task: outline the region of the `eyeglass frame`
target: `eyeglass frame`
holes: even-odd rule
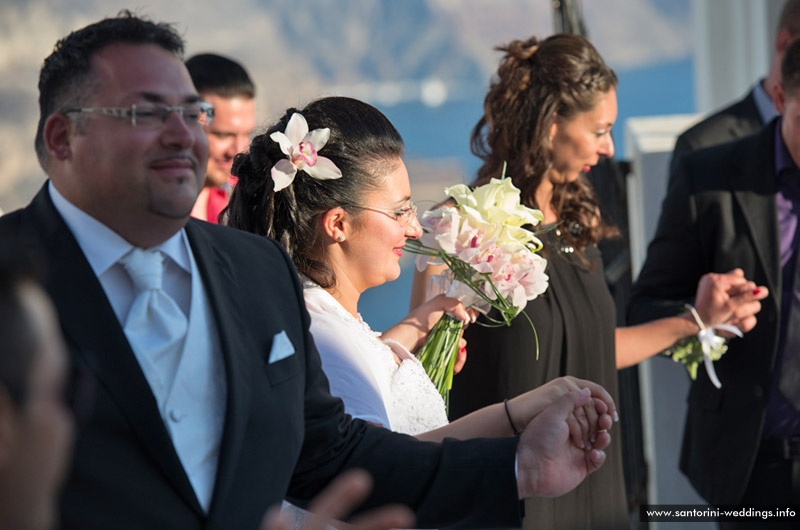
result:
[[[130,107],[72,107],[61,110],[61,114],[80,113],[93,113],[98,112],[105,116],[121,118],[130,118],[131,126],[136,127],[136,110],[137,104],[133,103]],[[169,112],[177,112],[182,119],[184,117],[185,105],[170,106],[157,103],[153,103],[155,109],[161,109],[161,121],[164,125],[169,117]],[[208,102],[202,101],[198,102],[201,113],[206,113],[206,121],[197,120],[197,123],[203,126],[209,126],[213,123],[214,113],[214,105]]]
[[[348,207],[372,211],[390,216],[403,227],[406,228],[412,223],[412,219],[417,219],[418,208],[413,202],[409,201],[409,206],[404,208],[392,209],[381,208],[372,206],[365,206],[353,204],[348,205]],[[405,222],[401,220],[405,218]]]

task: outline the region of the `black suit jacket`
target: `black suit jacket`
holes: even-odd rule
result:
[[[756,104],[753,89],[744,98],[720,110],[696,124],[684,132],[677,138],[670,165],[670,182],[677,168],[678,160],[687,153],[700,149],[717,145],[738,139],[759,132],[764,125],[760,113]]]
[[[72,234],[55,209],[45,187],[28,207],[0,218],[0,240],[23,234],[47,259],[51,272],[46,287],[55,303],[72,359],[86,368],[97,384],[93,415],[79,431],[73,465],[62,499],[63,529],[256,529],[267,507],[287,496],[299,503],[311,498],[334,476],[349,467],[362,467],[372,472],[377,484],[368,506],[397,500],[416,510],[421,526],[516,526],[520,525],[514,466],[516,440],[508,439],[430,444],[349,419],[339,399],[332,398],[312,339],[300,285],[288,256],[275,241],[192,219],[185,229],[216,317],[227,378],[227,407],[216,482],[209,514],[201,509],[157,409],[156,402],[102,288]],[[273,336],[285,329],[297,353],[274,364],[267,363]]]
[[[780,316],[781,275],[775,193],[775,121],[756,134],[737,141],[687,154],[681,161],[664,203],[656,234],[649,247],[645,264],[633,288],[629,308],[629,321],[633,324],[679,313],[683,303],[693,298],[699,278],[706,272],[726,272],[741,266],[746,277],[769,288],[771,296],[763,300],[756,327],[744,337],[730,340],[728,352],[715,364],[722,389],[714,388],[702,366],[690,389],[680,468],[704,498],[713,504],[735,504],[741,499],[758,449],[777,345]]]

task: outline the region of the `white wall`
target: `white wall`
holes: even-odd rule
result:
[[[648,467],[648,503],[653,504],[705,504],[678,468],[686,408],[685,401],[689,388],[689,378],[684,367],[665,358],[652,358],[639,364],[643,428],[644,452]],[[629,119],[626,123],[627,151],[631,158],[632,170],[627,179],[632,270],[635,278],[645,261],[647,244],[654,235],[668,179],[668,167],[676,136],[699,119],[702,115],[677,115]],[[716,523],[693,523],[692,528],[717,529]],[[651,523],[649,528],[670,527],[668,523]]]
[[[769,69],[776,26],[783,0],[692,0],[691,15],[693,28],[694,52],[695,96],[698,113],[707,113],[743,96],[756,80],[764,76]]]

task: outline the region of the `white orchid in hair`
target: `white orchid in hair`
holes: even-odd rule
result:
[[[269,137],[280,145],[281,150],[288,158],[275,164],[271,170],[275,193],[289,186],[294,179],[298,170],[302,170],[311,177],[318,180],[338,179],[342,177],[341,171],[330,159],[318,155],[318,151],[325,146],[330,136],[330,128],[315,129],[309,132],[307,121],[301,113],[293,113],[284,132],[273,132]]]

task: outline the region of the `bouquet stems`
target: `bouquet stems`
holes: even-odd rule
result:
[[[454,365],[457,358],[461,333],[464,322],[446,313],[435,325],[431,331],[425,343],[418,353],[418,358],[432,382],[444,400],[446,408],[449,415],[449,392],[452,387],[454,371]]]

